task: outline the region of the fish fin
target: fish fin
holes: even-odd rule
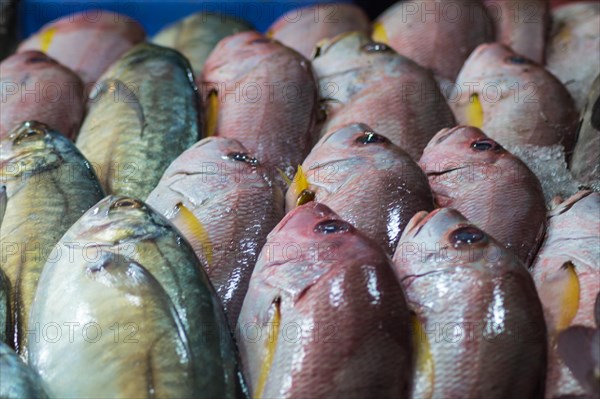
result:
[[[411,316],[413,347],[416,353],[415,368],[418,379],[414,382],[419,384],[419,390],[422,395],[421,396],[428,399],[432,397],[435,377],[435,369],[429,340],[426,334],[423,326],[417,315],[413,313]]]
[[[385,28],[384,24],[380,22],[375,22],[373,25],[372,41],[373,40],[380,43],[389,44],[389,40]]]
[[[277,345],[278,338],[281,320],[281,313],[280,309],[281,303],[281,298],[276,298],[272,303],[269,318],[269,326],[268,337],[265,350],[266,352],[260,367],[260,372],[253,397],[258,399],[263,396],[265,386],[272,366]]]
[[[40,35],[40,48],[43,53],[47,53],[49,49],[56,31],[56,27],[51,27],[49,28],[44,30]]]
[[[474,93],[469,99],[469,102],[466,110],[467,124],[471,126],[476,127],[480,129],[483,128],[484,117],[482,105],[478,94]]]
[[[289,187],[291,186],[292,182],[292,180],[286,175],[284,171],[277,167],[275,168],[280,175],[281,177],[288,186]]]
[[[213,89],[209,93],[207,97],[206,111],[205,132],[205,137],[209,137],[214,136],[216,131],[218,118],[219,106],[219,99],[217,90]]]
[[[550,311],[553,317],[553,324],[549,326],[551,330],[557,333],[569,327],[577,312],[579,307],[580,289],[579,280],[574,266],[572,262],[568,261],[563,264],[556,272],[543,282],[539,289],[539,294],[542,301]]]
[[[294,191],[295,196],[297,197],[305,190],[309,188],[308,180],[304,171],[301,165],[298,165],[297,171],[290,186]]]
[[[200,221],[196,217],[184,204],[180,202],[175,205],[172,217],[170,219],[182,232],[184,236],[195,239],[201,246],[203,255],[207,263],[208,269],[212,265],[213,255],[213,247],[208,233]]]
[[[265,33],[265,37],[271,39],[273,38],[274,34],[273,30],[271,29],[270,29]]]

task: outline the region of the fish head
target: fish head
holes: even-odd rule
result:
[[[69,233],[77,242],[78,239],[88,242],[92,242],[100,246],[111,246],[118,245],[124,242],[133,242],[156,237],[165,231],[174,229],[167,219],[141,200],[130,197],[110,195],[99,202],[84,214]]]
[[[48,126],[42,123],[35,121],[27,121],[18,125],[9,133],[8,137],[0,142],[0,167],[2,180],[14,178],[34,173],[40,170],[46,170],[55,168],[62,164],[64,160],[61,155],[62,150],[68,146],[68,140],[59,133],[54,131]]]
[[[312,270],[322,268],[342,259],[357,259],[372,256],[375,248],[377,253],[384,254],[376,243],[366,237],[351,224],[344,220],[324,204],[316,202],[309,202],[290,211],[270,233],[259,263],[265,263],[269,265],[291,265],[301,270],[303,265],[308,267],[307,274]]]
[[[506,45],[497,42],[495,43],[487,43],[479,45],[472,53],[467,60],[458,78],[458,81],[469,81],[473,79],[490,78],[492,77],[500,79],[512,78],[517,79],[521,77],[520,81],[525,82],[530,80],[526,78],[529,73],[543,69],[539,64],[515,52]]]
[[[506,157],[508,153],[500,144],[487,136],[479,128],[468,126],[459,126],[452,128],[445,128],[438,132],[430,141],[424,150],[423,154],[419,162],[423,170],[427,173],[444,171],[464,167],[475,164],[491,164],[502,158]]]
[[[470,222],[459,211],[449,208],[440,208],[429,213],[424,211],[416,214],[410,221],[404,231],[400,240],[394,256],[395,263],[403,270],[410,270],[410,274],[421,274],[431,272],[450,267],[472,267],[479,268],[492,267],[509,254],[498,242],[482,230]]]
[[[10,71],[20,73],[25,67],[30,72],[36,70],[42,70],[49,67],[58,66],[58,62],[44,53],[36,50],[28,50],[12,55],[2,62],[0,69],[3,79],[7,77]]]
[[[322,154],[331,154],[327,156],[331,160],[333,154],[343,157],[364,156],[371,156],[378,157],[389,152],[385,150],[401,150],[391,142],[389,139],[383,135],[376,132],[366,124],[360,123],[352,123],[329,133],[324,136],[315,147]]]
[[[256,169],[261,163],[237,140],[223,137],[210,137],[200,141],[190,148],[195,150],[182,154],[191,155],[189,161],[192,162],[197,158],[201,158],[205,161],[224,162],[234,162],[240,167]]]

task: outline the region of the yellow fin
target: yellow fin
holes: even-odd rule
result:
[[[561,297],[562,307],[561,305],[559,316],[556,321],[556,327],[559,332],[569,327],[572,321],[576,316],[579,306],[580,289],[579,280],[574,266],[572,262],[567,262],[561,267],[560,272],[564,275],[561,277],[563,289]]]
[[[301,165],[298,165],[297,171],[292,182],[293,191],[296,198],[299,197],[301,193],[309,188],[308,180],[305,174]]]
[[[418,389],[424,398],[431,398],[433,393],[434,379],[434,364],[430,346],[429,340],[421,323],[416,315],[411,315],[413,346],[415,352],[416,362],[415,362],[418,379],[415,383],[419,385]]]
[[[288,186],[288,187],[291,186],[292,182],[292,180],[286,175],[284,171],[277,167],[275,168],[280,175],[281,177]]]
[[[56,28],[54,27],[50,27],[42,32],[40,35],[40,43],[41,51],[45,53],[47,52],[50,46],[54,36],[56,32]]]
[[[484,117],[482,105],[480,100],[478,94],[474,93],[470,97],[466,112],[467,114],[467,124],[471,126],[476,127],[480,129],[483,128]]]
[[[280,307],[280,299],[273,302],[270,318],[270,323],[268,331],[268,339],[266,343],[266,352],[262,362],[258,381],[254,393],[253,398],[258,399],[262,397],[269,373],[273,362],[278,339],[281,318]]]
[[[205,129],[205,137],[210,137],[215,135],[217,125],[219,108],[219,101],[218,92],[215,90],[211,90],[207,98],[206,112]]]
[[[201,244],[202,248],[202,252],[208,264],[207,266],[210,267],[213,259],[213,250],[208,233],[202,224],[188,208],[180,202],[175,207],[173,215],[170,219],[175,225],[179,226],[181,231],[189,234]]]
[[[389,44],[388,39],[387,33],[383,24],[384,23],[378,22],[374,22],[373,27],[372,40],[376,42],[387,44]]]
[[[265,34],[265,38],[266,37],[270,39],[273,38],[274,33],[273,30],[269,29]]]

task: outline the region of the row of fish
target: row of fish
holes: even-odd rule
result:
[[[426,7],[427,0],[395,4],[372,26],[363,11],[351,5],[335,5],[337,24],[314,18],[313,7],[298,21],[280,20],[263,36],[237,18],[195,14],[162,31],[148,44],[140,25],[123,16],[104,12],[93,24],[81,15],[50,24],[21,45],[18,52],[1,63],[2,84],[0,230],[2,244],[0,304],[1,336],[22,358],[0,343],[0,362],[15,373],[9,384],[0,383],[0,396],[15,397],[232,397],[558,397],[562,395],[595,395],[600,390],[599,359],[593,353],[600,344],[599,276],[600,194],[585,190],[564,201],[555,200],[549,213],[540,180],[510,149],[522,146],[563,146],[573,174],[587,186],[598,189],[598,78],[586,104],[581,100],[599,71],[593,59],[565,75],[549,73],[571,50],[586,55],[600,39],[593,22],[600,17],[600,7],[587,3],[558,8],[552,26],[563,17],[571,30],[586,26],[584,33],[563,33],[559,51],[540,33],[550,24],[546,2],[536,2],[545,17],[540,24],[493,23],[488,12],[494,5],[475,2],[475,24],[411,19],[411,6]],[[58,88],[59,96],[49,102],[47,87]],[[490,85],[500,91],[500,99],[489,96]]]

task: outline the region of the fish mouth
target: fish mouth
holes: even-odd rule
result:
[[[424,226],[438,213],[443,209],[439,208],[431,211],[431,212],[422,211],[416,214],[411,220],[405,231],[413,237],[416,237]]]

